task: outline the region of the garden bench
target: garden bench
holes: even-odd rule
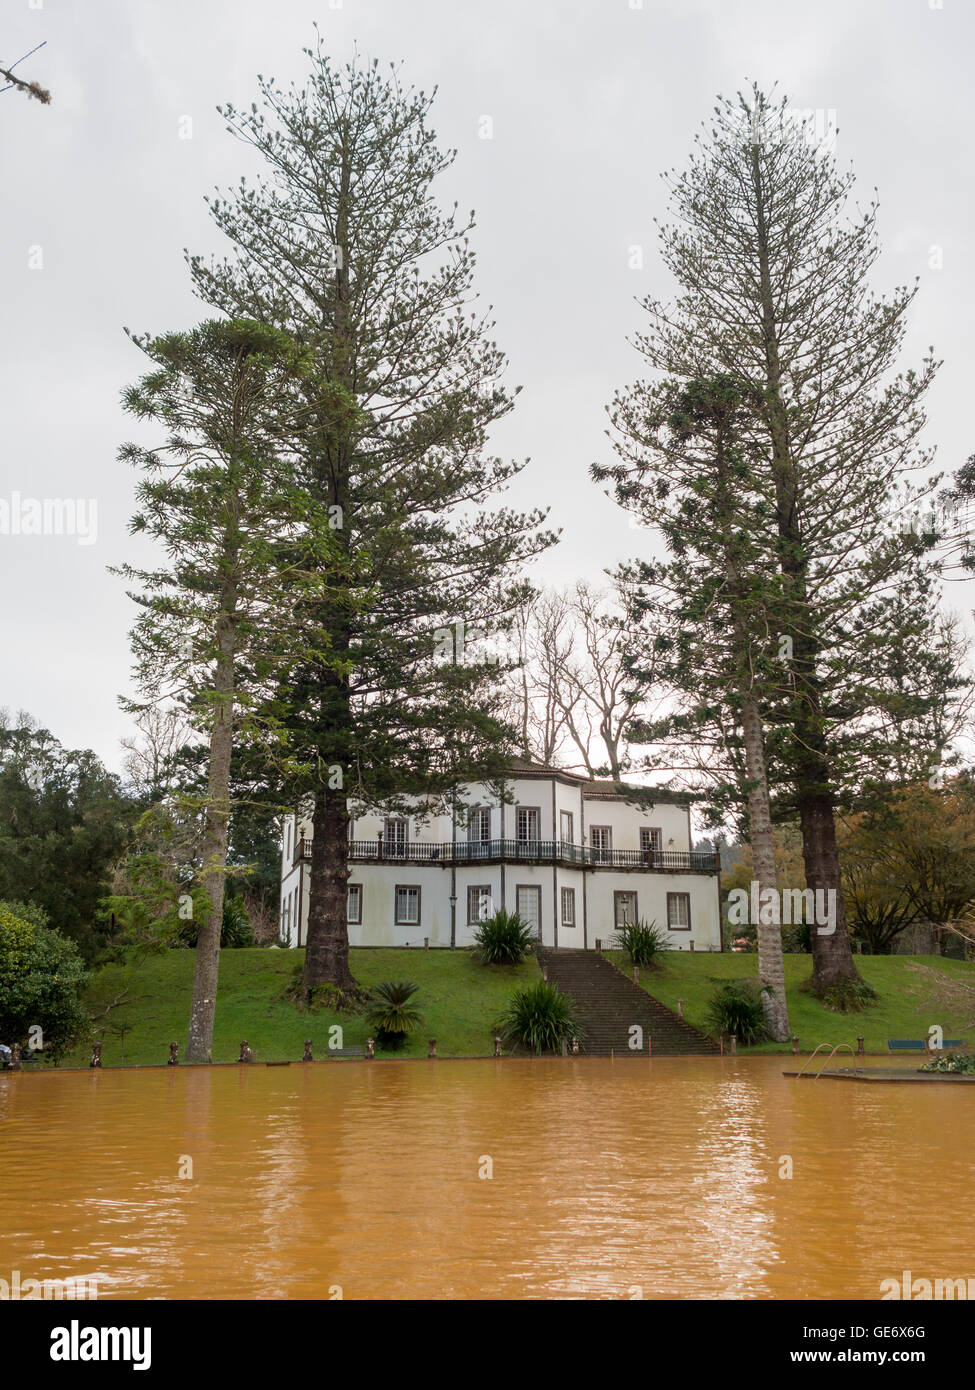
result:
[[[929,1051],[928,1040],[924,1039],[916,1040],[892,1039],[887,1042],[888,1051],[907,1051],[914,1052],[921,1051],[925,1052]],[[944,1039],[940,1049],[934,1050],[951,1050],[960,1048],[966,1045],[963,1040],[952,1040]]]

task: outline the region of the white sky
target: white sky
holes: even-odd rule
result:
[[[47,45],[17,72],[52,90],[49,108],[9,90],[0,97],[0,498],[90,498],[98,502],[97,540],[82,546],[74,536],[0,536],[0,705],[29,711],[67,745],[92,747],[114,768],[128,723],[115,698],[129,687],[128,629],[135,609],[106,567],[134,555],[127,533],[134,475],[114,457],[133,428],[119,407],[119,393],[144,367],[122,330],[162,332],[189,327],[206,315],[191,294],[181,250],[221,250],[202,201],[214,186],[236,182],[247,157],[214,112],[217,102],[257,100],[256,73],[301,81],[316,18],[331,53],[402,61],[405,81],[439,91],[433,119],[443,146],[458,148],[457,164],[441,185],[442,199],[477,209],[478,289],[495,311],[497,341],[510,357],[510,382],[524,386],[515,412],[494,431],[497,452],[531,461],[507,499],[517,506],[547,505],[565,537],[535,571],[543,581],[562,583],[637,553],[642,537],[586,477],[590,462],[610,459],[603,412],[615,389],[639,375],[639,358],[625,340],[643,325],[635,295],[669,297],[673,288],[657,257],[651,218],[666,215],[659,172],[685,163],[694,133],[719,93],[776,81],[795,106],[836,112],[839,163],[853,165],[865,200],[876,185],[881,199],[879,285],[921,280],[905,363],[931,344],[946,362],[929,398],[928,442],[938,446],[938,467],[953,472],[975,448],[966,422],[971,390],[970,314],[975,266],[966,245],[973,219],[971,62],[975,8],[959,0],[816,0],[564,0],[220,0],[7,0],[0,24],[0,61],[6,67],[44,39]],[[644,247],[644,269],[628,269],[629,247]],[[948,598],[964,611],[972,599],[956,585]],[[943,269],[930,269],[931,247],[942,247]],[[479,138],[485,115],[493,121],[493,139]]]

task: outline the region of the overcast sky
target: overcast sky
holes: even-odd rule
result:
[[[660,171],[685,164],[695,132],[719,93],[731,95],[752,80],[780,86],[794,106],[836,114],[838,159],[857,172],[861,196],[879,189],[882,254],[875,279],[887,287],[921,278],[905,362],[933,344],[945,363],[929,398],[928,443],[938,446],[938,467],[953,472],[975,447],[968,421],[972,389],[972,61],[975,8],[962,0],[816,0],[408,0],[5,0],[0,27],[0,65],[8,66],[41,41],[47,45],[16,71],[52,92],[47,108],[13,90],[0,94],[0,322],[0,500],[78,498],[97,502],[97,532],[91,537],[0,535],[0,705],[29,711],[66,744],[92,747],[114,768],[129,724],[115,701],[129,686],[128,629],[135,609],[106,567],[136,555],[127,533],[134,476],[115,454],[133,429],[119,407],[119,392],[144,366],[122,329],[159,332],[189,327],[206,314],[191,293],[182,253],[222,249],[203,202],[214,186],[236,182],[247,160],[213,108],[257,99],[256,74],[302,80],[316,19],[330,53],[402,61],[405,80],[438,92],[433,121],[443,145],[458,148],[457,163],[440,185],[443,198],[476,209],[477,288],[495,312],[497,341],[510,357],[510,382],[524,387],[515,411],[494,431],[493,446],[503,455],[531,459],[508,500],[547,506],[565,538],[536,568],[539,579],[559,583],[599,572],[638,550],[642,537],[586,477],[590,462],[610,458],[603,411],[616,389],[639,375],[639,359],[626,338],[643,327],[637,297],[674,291],[657,255],[652,218],[666,214]],[[971,594],[955,585],[948,598],[959,612],[971,608]],[[633,246],[643,246],[643,269],[630,268]]]

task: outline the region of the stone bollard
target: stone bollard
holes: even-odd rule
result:
[[[633,981],[634,985],[639,985],[640,976],[639,971],[639,966],[634,963],[633,970]]]
[[[547,967],[543,965],[541,973],[543,981],[546,982],[548,981],[548,974]]]
[[[730,1036],[730,1054],[733,1056],[737,1055],[737,1040],[736,1035],[732,1033]]]
[[[167,1064],[169,1066],[176,1066],[179,1064],[178,1051],[178,1041],[172,1041],[169,1046],[169,1056]]]
[[[9,1065],[9,1069],[13,1071],[22,1071],[21,1049],[21,1045],[15,1042],[11,1044],[11,1055]],[[100,1067],[100,1044],[95,1045],[98,1051],[99,1057],[97,1064]],[[96,1065],[93,1055],[92,1066]]]
[[[249,1063],[254,1061],[254,1054],[250,1048],[247,1041],[241,1041],[240,1046],[240,1054],[238,1060],[239,1063]]]
[[[578,1038],[574,1036],[571,1041],[571,1053],[574,1057],[579,1055],[579,1045]]]
[[[90,1069],[97,1068],[101,1068],[102,1064],[101,1058],[102,1046],[102,1042],[95,1042],[93,1045],[92,1056],[89,1065]]]
[[[302,1059],[303,1062],[309,1062],[313,1061],[312,1050],[312,1044],[310,1039],[304,1039],[304,1051]]]
[[[679,999],[677,1002],[677,1013],[678,1019],[683,1020],[683,1000]]]
[[[425,936],[424,941],[424,950],[429,950],[429,938]]]
[[[428,1059],[434,1059],[437,1057],[436,1044],[437,1040],[434,1038],[428,1040]]]
[[[799,1039],[798,1035],[793,1035],[792,1040],[792,1049],[794,1055],[799,1055]]]
[[[495,1058],[500,1058],[502,1055],[502,1041],[501,1037],[496,1035],[494,1038],[494,1052],[493,1054]]]
[[[595,953],[600,956],[602,949],[602,938],[596,938],[594,944]]]
[[[367,1038],[365,1045],[365,1052],[364,1054],[366,1059],[374,1059],[374,1038]]]
[[[865,1039],[861,1036],[857,1036],[857,1054],[861,1056],[865,1055]]]

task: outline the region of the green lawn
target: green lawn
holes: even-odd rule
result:
[[[799,987],[811,974],[811,957],[804,954],[785,955],[785,973],[791,1033],[799,1036],[801,1050],[810,1051],[821,1042],[854,1044],[862,1034],[867,1052],[886,1054],[888,1038],[924,1038],[930,1025],[941,1024],[945,1038],[961,1038],[975,1045],[975,965],[934,956],[856,956],[860,976],[878,992],[878,1003],[857,1014],[832,1013]],[[641,987],[672,1009],[682,998],[685,1021],[702,1029],[709,995],[722,983],[732,980],[758,977],[756,953],[701,954],[665,952],[659,970],[641,970]],[[748,1052],[791,1051],[791,1046],[765,1042]],[[632,970],[623,952],[605,954],[629,974]]]
[[[515,988],[539,978],[534,960],[519,967],[487,967],[476,964],[469,951],[404,949],[351,950],[352,972],[363,985],[406,978],[421,986],[413,1001],[425,1018],[400,1055],[426,1056],[428,1038],[437,1038],[439,1055],[491,1055],[494,1024]],[[330,1025],[340,1023],[345,1045],[361,1045],[371,1032],[362,1017],[300,1010],[281,996],[296,965],[304,960],[304,950],[239,949],[222,951],[213,1052],[214,1062],[237,1061],[240,1041],[246,1039],[259,1060],[301,1060],[304,1038],[311,1037],[315,1058],[326,1057]],[[178,1040],[184,1057],[194,964],[193,951],[173,950],[143,961],[103,967],[94,974],[88,992],[88,1008],[97,1015],[127,989],[129,1001],[96,1023],[96,1037],[104,1025],[103,1065],[118,1065],[122,1060],[122,1039],[112,1030],[125,1023],[124,1056],[125,1064],[165,1064],[170,1041]],[[87,1065],[91,1048],[82,1048],[65,1058],[63,1065]]]

